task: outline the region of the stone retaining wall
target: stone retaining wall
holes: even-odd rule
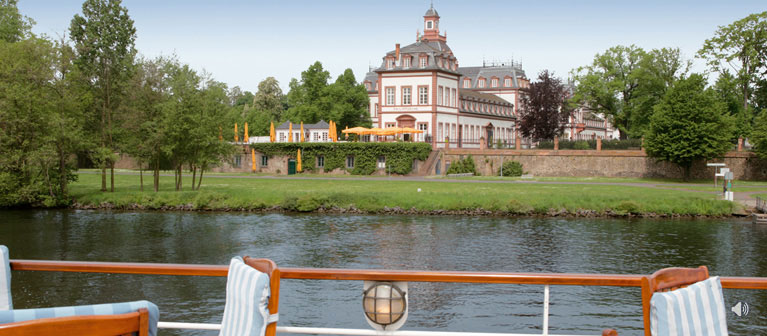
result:
[[[472,155],[479,173],[483,175],[498,175],[498,170],[502,161],[513,160],[521,163],[525,172],[535,176],[574,177],[635,177],[658,178],[683,178],[683,172],[678,166],[665,162],[660,162],[647,156],[644,151],[637,150],[490,150],[446,149],[443,154],[441,171],[444,173],[449,162],[454,162],[468,155]],[[767,162],[760,160],[751,152],[729,152],[722,158],[708,161],[712,163],[724,162],[738,180],[767,180]],[[707,162],[702,161],[693,163],[691,174],[693,179],[711,179],[714,175],[714,168],[705,166]]]

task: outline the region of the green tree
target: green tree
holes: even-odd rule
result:
[[[688,71],[690,62],[683,60],[679,49],[663,48],[647,52],[636,46],[615,46],[601,54],[597,54],[591,65],[578,68],[574,77],[576,82],[573,100],[578,103],[586,105],[596,112],[606,115],[620,129],[622,138],[642,136],[649,123],[653,108],[675,80]]]
[[[20,14],[17,4],[19,0],[0,0],[0,40],[8,42],[17,42],[22,40],[31,36],[31,28],[34,23],[31,19]]]
[[[354,75],[352,69],[346,69],[343,74],[339,76],[335,82],[325,88],[322,104],[323,108],[320,119],[335,121],[340,129],[359,126],[370,127],[371,123],[370,117],[368,112],[369,98],[364,85],[357,83]]]
[[[714,37],[706,40],[702,48],[698,51],[697,56],[706,60],[711,69],[722,74],[728,68],[734,70],[742,91],[742,106],[745,111],[749,110],[749,102],[753,85],[759,80],[758,75],[767,73],[767,11],[756,14],[752,14],[727,26],[720,26],[715,33]]]
[[[111,172],[111,191],[114,191],[114,153],[118,149],[114,140],[115,132],[119,127],[115,123],[114,113],[119,107],[133,69],[133,63],[136,52],[134,47],[136,35],[136,31],[125,7],[121,6],[121,0],[86,0],[82,7],[82,15],[76,14],[70,23],[70,32],[77,54],[76,64],[82,73],[89,78],[95,99],[93,109],[97,123],[93,132],[98,135],[99,149],[95,151],[94,161],[99,162],[102,170],[102,191],[106,191],[106,168],[109,167]]]
[[[71,59],[66,47],[58,46],[47,40],[32,37],[13,43],[0,41],[0,92],[0,206],[39,205],[51,206],[67,203],[68,182],[74,180],[72,156],[83,147],[81,108],[78,103],[87,98],[78,96],[77,83],[68,69]]]
[[[328,81],[330,77],[329,72],[324,70],[321,63],[317,61],[306,70],[302,72],[300,82],[295,78],[290,81],[289,86],[290,90],[287,96],[288,109],[286,115],[287,119],[293,122],[315,123],[319,121],[323,110],[322,101],[325,89],[328,85]]]
[[[734,123],[731,117],[727,115],[723,104],[716,96],[714,91],[706,88],[706,80],[702,75],[693,74],[688,77],[678,80],[675,84],[664,96],[660,103],[656,106],[645,141],[646,150],[649,156],[676,164],[683,169],[685,180],[689,180],[691,164],[697,160],[707,160],[721,156],[731,148],[731,138],[734,127]]]
[[[270,120],[278,121],[282,119],[283,115],[285,98],[277,80],[273,77],[268,77],[258,84],[258,90],[255,95],[253,102],[253,106],[256,111],[266,113],[269,117]]]
[[[735,119],[736,127],[733,136],[735,138],[741,137],[746,138],[750,136],[752,125],[752,118],[751,113],[743,109],[742,103],[742,92],[739,88],[740,84],[736,77],[731,74],[726,68],[719,76],[713,88],[716,93],[719,100],[723,103],[726,108],[727,114],[731,116]]]

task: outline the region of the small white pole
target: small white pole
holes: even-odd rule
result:
[[[549,306],[549,286],[548,284],[544,286],[544,303],[543,324],[543,336],[547,336],[548,334]]]

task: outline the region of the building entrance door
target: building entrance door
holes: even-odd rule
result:
[[[288,175],[292,175],[296,174],[296,161],[291,159],[291,160],[288,161]]]
[[[486,136],[487,142],[486,140],[487,148],[492,148],[493,140],[493,130],[494,128],[492,124],[489,124],[485,127],[486,131]]]

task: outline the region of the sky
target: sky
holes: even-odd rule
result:
[[[200,71],[205,70],[217,80],[255,93],[259,82],[270,76],[275,77],[286,92],[290,78],[296,78],[315,61],[320,61],[333,79],[350,67],[360,82],[371,66],[380,66],[385,53],[394,49],[396,42],[403,46],[415,42],[417,29],[423,31],[423,16],[430,5],[430,0],[391,0],[383,2],[341,0],[337,1],[173,0],[123,0],[137,30],[136,49],[145,57],[176,55],[183,62]],[[685,57],[694,61],[693,72],[706,71],[703,61],[693,57],[706,39],[711,38],[719,26],[727,25],[750,14],[767,10],[765,0],[723,0],[571,1],[495,1],[435,0],[434,5],[440,16],[440,28],[461,66],[478,66],[492,60],[521,62],[528,78],[535,79],[540,71],[547,69],[565,79],[574,68],[590,64],[595,55],[613,46],[634,44],[647,50],[665,47],[679,47]],[[67,36],[70,21],[75,14],[81,12],[82,0],[20,0],[18,5],[21,13],[35,20],[34,33],[56,39]]]

